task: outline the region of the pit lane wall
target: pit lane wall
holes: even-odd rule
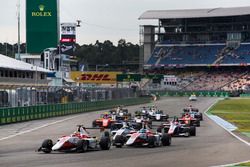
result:
[[[66,115],[80,113],[88,112],[98,110],[111,108],[115,107],[119,105],[133,105],[147,103],[151,101],[151,97],[143,97],[139,98],[135,98],[121,99],[104,101],[88,102],[75,103],[59,104],[40,105],[34,106],[17,107],[7,108],[0,108],[0,125],[8,124],[13,123],[33,120],[46,118]]]

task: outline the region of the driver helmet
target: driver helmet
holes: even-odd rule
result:
[[[108,118],[108,114],[104,114],[103,118],[107,119]]]

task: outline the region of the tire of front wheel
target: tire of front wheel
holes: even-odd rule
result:
[[[43,151],[45,153],[51,153],[53,145],[53,141],[51,139],[47,139],[45,140],[44,140],[42,144],[42,148],[44,148]]]

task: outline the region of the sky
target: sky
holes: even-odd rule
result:
[[[116,44],[119,39],[124,39],[128,42],[139,43],[139,25],[147,24],[157,24],[156,20],[138,20],[139,16],[144,12],[148,10],[163,10],[186,9],[208,8],[229,7],[250,6],[250,0],[59,0],[60,10],[60,22],[76,22],[76,20],[82,20],[82,26],[77,29],[77,41],[80,45],[94,43],[98,39],[101,43],[105,40],[109,40]],[[18,0],[0,0],[1,4],[0,8],[1,13],[0,18],[0,43],[17,43],[17,6]],[[21,4],[21,42],[25,42],[25,0],[20,0]]]

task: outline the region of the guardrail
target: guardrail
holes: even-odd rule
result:
[[[19,122],[46,118],[73,114],[86,112],[98,110],[110,108],[114,107],[118,105],[134,105],[139,104],[146,103],[150,102],[151,98],[130,98],[128,99],[109,100],[107,101],[85,102],[78,103],[56,104],[43,105],[33,106],[18,107],[8,108],[0,108],[0,125]]]
[[[155,92],[151,92],[153,93],[160,96],[189,96],[193,94],[197,95],[195,96],[210,97],[228,97],[229,95],[229,93],[228,92],[220,91],[153,91]]]

